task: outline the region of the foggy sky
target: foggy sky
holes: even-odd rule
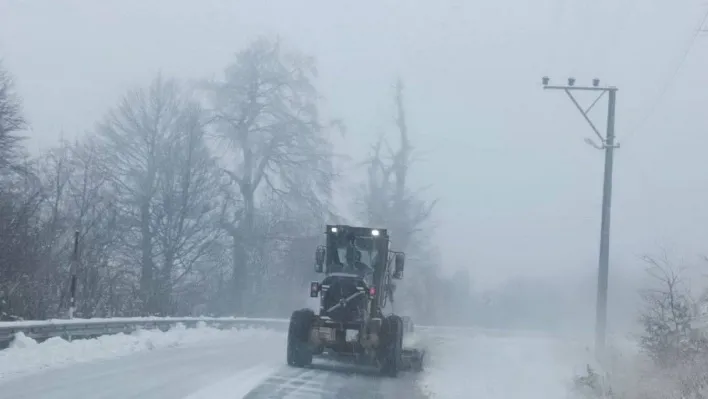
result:
[[[573,274],[593,276],[597,264],[603,155],[582,141],[594,135],[570,101],[561,92],[543,92],[539,78],[547,74],[560,83],[572,75],[582,84],[597,76],[605,83],[619,87],[616,131],[621,147],[616,153],[610,268],[626,271],[641,267],[636,257],[663,247],[692,263],[708,251],[708,157],[708,36],[699,36],[679,73],[671,79],[706,9],[702,0],[602,0],[578,2],[570,0],[402,1],[386,0],[334,1],[198,0],[129,0],[117,1],[61,0],[0,0],[0,56],[17,81],[32,128],[30,146],[35,154],[55,143],[62,131],[65,137],[81,136],[129,88],[148,84],[157,73],[188,79],[218,76],[234,54],[258,34],[280,34],[291,44],[317,57],[327,115],[345,119],[348,133],[337,149],[359,159],[382,130],[394,135],[392,86],[397,76],[404,78],[412,139],[423,160],[412,170],[415,185],[432,185],[426,195],[439,198],[436,239],[446,270],[469,268],[477,286],[489,286],[512,277],[537,274],[555,278]],[[593,112],[598,125],[604,127],[604,101]],[[346,191],[340,190],[338,204],[346,203]]]

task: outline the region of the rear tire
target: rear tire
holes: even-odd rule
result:
[[[412,370],[415,372],[422,372],[424,369],[424,365],[425,353],[424,351],[420,353],[420,356],[413,365]]]
[[[402,345],[404,325],[400,316],[392,315],[385,318],[382,326],[383,334],[383,340],[380,354],[381,374],[391,377],[397,377],[402,364]]]
[[[309,309],[301,309],[293,312],[290,319],[287,342],[287,363],[292,366],[299,367],[305,367],[312,363],[313,354],[309,346],[309,338],[312,325],[315,318],[314,312]]]

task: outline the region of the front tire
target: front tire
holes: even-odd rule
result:
[[[312,364],[313,354],[309,346],[309,337],[311,329],[315,316],[313,311],[309,309],[301,309],[293,312],[290,319],[287,342],[287,363],[292,366],[299,367],[305,367]]]

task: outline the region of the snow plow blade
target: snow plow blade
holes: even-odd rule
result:
[[[401,362],[401,370],[419,372],[423,370],[423,363],[425,355],[425,351],[424,350],[408,348],[404,348],[402,351]]]

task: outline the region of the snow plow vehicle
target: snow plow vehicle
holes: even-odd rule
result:
[[[297,367],[305,367],[311,364],[314,356],[327,356],[376,367],[381,374],[395,378],[401,370],[422,371],[424,351],[403,347],[405,333],[412,331],[410,319],[392,313],[383,314],[389,300],[393,303],[394,281],[402,279],[404,270],[405,253],[390,250],[390,240],[386,229],[381,229],[343,225],[327,225],[325,245],[317,247],[315,255],[315,272],[326,274],[322,281],[313,281],[310,285],[310,297],[321,299],[318,314],[309,308],[294,311],[290,319],[287,342],[287,364]]]

